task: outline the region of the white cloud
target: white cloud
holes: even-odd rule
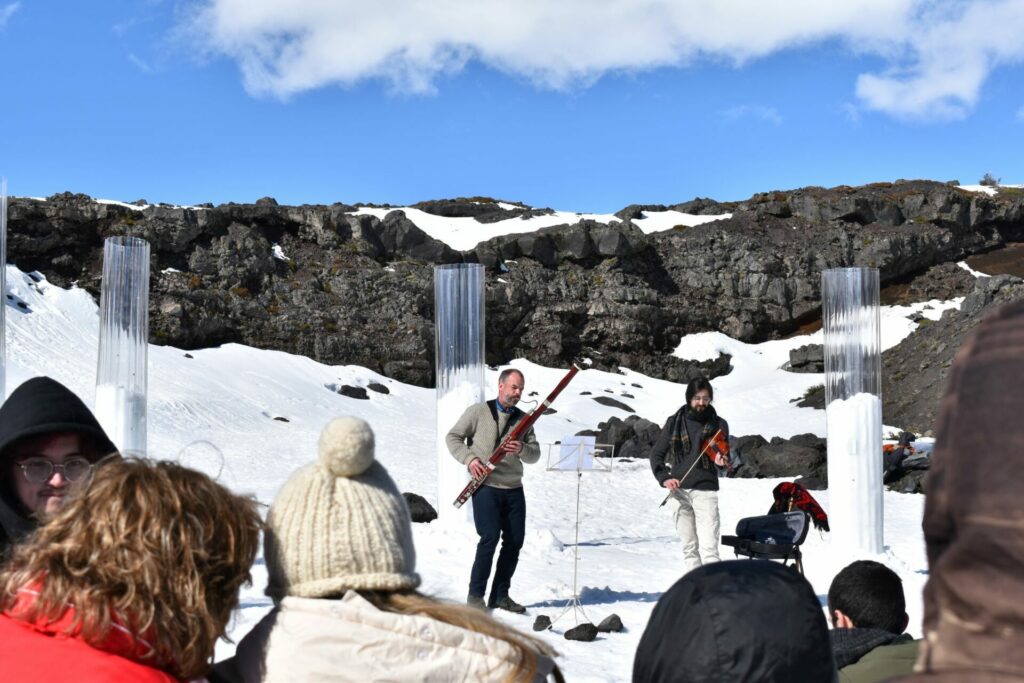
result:
[[[16,3],[11,3],[4,6],[0,7],[0,28],[4,28],[10,17],[20,8],[21,2],[14,2]]]
[[[143,72],[148,74],[153,72],[153,68],[149,64],[139,57],[133,53],[129,53],[128,58],[139,70]]]
[[[745,104],[732,107],[722,112],[724,117],[732,122],[744,118],[754,118],[763,120],[776,125],[781,125],[783,121],[782,117],[775,108],[761,105],[751,105]]]
[[[973,109],[985,80],[993,68],[1023,62],[1024,56],[1024,0],[992,0],[959,5],[944,13],[932,12],[919,17],[915,32],[906,37],[907,58],[895,60],[883,74],[863,74],[857,79],[856,92],[866,107],[905,118],[946,120],[963,118]]]
[[[725,60],[738,66],[785,49],[833,41],[858,54],[881,57],[885,65],[879,73],[864,73],[852,85],[862,107],[902,117],[953,118],[966,115],[977,101],[979,91],[992,68],[1024,61],[1024,0],[839,0],[777,0],[771,3],[736,0],[439,0],[428,2],[404,0],[289,0],[196,0],[182,31],[212,53],[227,55],[239,64],[246,89],[255,96],[283,97],[332,84],[347,85],[377,78],[404,92],[431,93],[443,76],[458,72],[470,59],[552,90],[585,87],[608,72],[689,66],[700,60]]]

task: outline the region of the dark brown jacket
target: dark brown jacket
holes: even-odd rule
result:
[[[924,593],[924,636],[915,670],[934,675],[913,677],[922,681],[1024,681],[1024,301],[1011,304],[984,321],[957,354],[936,423],[936,441],[926,492],[923,528],[926,542],[930,574]]]

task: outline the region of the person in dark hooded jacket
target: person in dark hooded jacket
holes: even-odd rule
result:
[[[93,414],[77,396],[63,385],[48,377],[35,377],[21,384],[0,407],[0,560],[6,556],[10,547],[37,527],[41,518],[58,510],[73,485],[88,478],[94,464],[105,456],[117,451]]]
[[[810,584],[795,570],[773,562],[752,560],[730,560],[703,566],[686,574],[669,589],[656,604],[636,651],[633,669],[633,683],[833,683],[837,678],[825,616]]]

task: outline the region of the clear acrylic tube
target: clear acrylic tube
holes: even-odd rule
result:
[[[467,504],[458,510],[453,507],[453,502],[470,479],[466,468],[452,457],[445,443],[445,436],[468,406],[484,400],[484,342],[485,334],[484,267],[479,264],[448,264],[434,267],[435,300],[435,347],[437,414],[437,479],[439,524],[471,523],[471,506]]]
[[[838,268],[822,272],[822,317],[823,321],[830,522],[833,543],[855,554],[877,554],[883,551],[881,368],[879,273],[876,268]]]
[[[8,207],[7,188],[6,178],[0,178],[0,293],[3,293],[0,297],[0,404],[6,399],[6,293],[6,260],[7,222]]]
[[[147,448],[147,393],[148,321],[150,246],[144,239],[132,237],[112,237],[105,240],[100,308],[100,322],[96,388],[96,416],[115,445],[124,453],[145,455]]]

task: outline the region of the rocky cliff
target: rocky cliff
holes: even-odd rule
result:
[[[856,187],[814,188],[759,194],[737,204],[698,200],[670,207],[628,206],[609,224],[585,221],[490,239],[463,253],[429,237],[398,209],[381,218],[358,213],[352,205],[279,207],[271,198],[253,204],[192,207],[118,205],[67,192],[43,200],[13,199],[9,209],[9,260],[25,270],[37,270],[62,286],[74,281],[96,294],[104,237],[123,234],[143,237],[152,244],[151,338],[154,343],[194,348],[234,342],[306,355],[329,364],[360,364],[402,381],[430,385],[433,372],[433,265],[477,261],[489,268],[486,287],[488,360],[496,364],[521,355],[546,365],[565,365],[575,354],[588,353],[601,368],[630,367],[653,376],[682,382],[699,373],[715,376],[728,371],[728,357],[699,365],[670,356],[682,335],[713,329],[749,342],[789,335],[818,319],[820,271],[826,268],[856,265],[878,266],[884,285],[905,285],[935,267],[1024,240],[1024,196],[1006,190],[992,197],[936,182],[910,181]],[[417,208],[441,216],[471,216],[482,224],[550,212],[475,198],[421,203]],[[631,222],[647,211],[663,209],[732,216],[701,225],[645,235]]]

